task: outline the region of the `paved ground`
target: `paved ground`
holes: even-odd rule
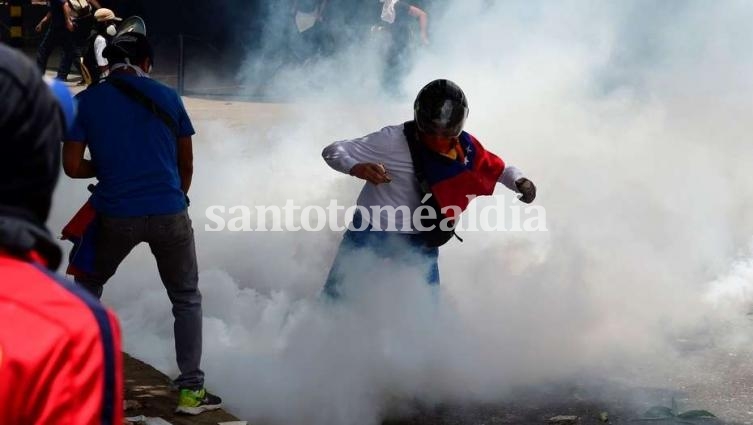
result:
[[[125,411],[126,417],[133,417],[142,415],[148,417],[159,417],[175,425],[215,425],[219,422],[228,421],[237,421],[238,419],[223,410],[208,412],[195,416],[178,415],[174,413],[178,395],[176,390],[171,385],[171,380],[166,376],[152,367],[124,353],[125,383],[126,387],[125,396],[128,406],[135,406]]]
[[[587,388],[578,385],[554,384],[541,388],[521,388],[503,402],[489,404],[424,406],[417,404],[403,413],[402,418],[383,421],[383,425],[470,425],[543,424],[552,423],[552,418],[567,416],[577,417],[576,423],[564,420],[558,423],[599,424],[605,423],[618,424],[651,423],[656,424],[719,424],[740,425],[753,423],[753,356],[738,357],[709,356],[699,363],[698,376],[677,376],[672,387],[649,386],[641,388],[604,381],[602,389],[592,383]],[[170,378],[148,365],[125,354],[126,382],[126,399],[139,401],[139,407],[126,411],[127,416],[158,416],[176,425],[207,425],[239,419],[223,411],[209,412],[196,417],[177,416],[173,412],[177,393],[170,385]],[[705,409],[716,415],[719,419],[669,420],[647,420],[642,415],[653,405],[661,404],[670,407],[672,398],[677,402],[679,413],[696,409]],[[639,394],[641,401],[635,400]]]

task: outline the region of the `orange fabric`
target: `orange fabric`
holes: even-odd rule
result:
[[[122,421],[122,364],[119,326],[115,316],[109,309],[106,314],[111,325],[112,341],[105,341],[91,308],[70,290],[30,263],[0,254],[0,323],[0,349],[3,357],[0,363],[0,424],[62,424],[91,425],[103,423],[102,414],[104,402],[103,394],[108,390],[114,391],[113,403],[115,408],[110,423],[120,425]],[[114,344],[116,388],[106,389],[104,379],[105,343]]]

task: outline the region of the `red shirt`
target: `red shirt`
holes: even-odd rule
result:
[[[0,252],[0,350],[0,424],[73,424],[77,425],[112,424],[121,425],[123,414],[123,379],[120,329],[115,315],[82,289],[54,274],[41,265],[8,256]]]

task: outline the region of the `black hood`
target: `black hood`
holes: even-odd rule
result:
[[[50,211],[52,195],[58,178],[60,166],[60,143],[63,137],[64,121],[61,110],[56,99],[34,65],[17,51],[0,44],[0,248],[8,252],[22,254],[22,250],[34,250],[47,257],[48,262],[54,269],[60,261],[60,254],[49,239],[45,224]]]
[[[26,220],[0,215],[0,247],[2,251],[19,258],[26,259],[30,259],[30,253],[34,252],[42,257],[45,261],[48,268],[55,271],[60,265],[62,257],[62,252],[56,243],[49,234],[47,230],[39,227]]]
[[[56,99],[34,65],[17,51],[0,45],[0,123],[0,215],[8,215],[32,221],[36,225],[43,228],[50,210],[52,194],[58,178],[60,166],[60,145],[63,135],[64,127],[62,113]]]

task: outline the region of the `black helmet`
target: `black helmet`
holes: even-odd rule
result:
[[[144,58],[149,58],[153,63],[153,53],[152,48],[145,35],[137,32],[130,32],[117,35],[113,38],[103,52],[103,56],[112,62],[123,62],[125,58],[131,61],[140,60]]]
[[[467,99],[461,88],[453,82],[445,79],[438,79],[429,83],[419,92],[414,104],[414,118],[419,131],[424,133],[435,134],[451,137],[456,137],[460,135],[469,112]]]

